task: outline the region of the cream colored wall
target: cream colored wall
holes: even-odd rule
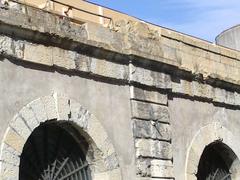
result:
[[[106,8],[92,4],[82,0],[57,0],[59,1],[66,4],[91,12],[109,17],[110,17],[115,21],[122,19],[127,19],[136,20],[136,18],[134,18],[125,14]],[[100,17],[83,12],[73,9],[68,12],[68,16],[81,21],[89,21],[106,25],[107,25],[111,22],[108,19]],[[65,12],[68,8],[67,6],[59,5],[61,4],[51,2],[49,6],[48,5],[48,9],[64,15],[64,10]],[[46,7],[46,4],[47,0],[23,0],[23,2],[42,8]]]

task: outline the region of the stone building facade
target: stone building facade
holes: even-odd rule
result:
[[[106,180],[149,180],[172,179],[181,180],[228,179],[239,180],[240,176],[239,160],[240,152],[240,60],[240,52],[222,47],[164,28],[152,29],[150,25],[136,21],[118,21],[111,27],[104,27],[98,24],[92,23],[74,24],[67,18],[54,15],[32,7],[19,5],[11,8],[5,7],[0,9],[0,131],[1,146],[0,153],[0,177],[4,180],[63,179]]]

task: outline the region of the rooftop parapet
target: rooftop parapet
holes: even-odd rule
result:
[[[141,63],[145,61],[153,63],[165,64],[193,74],[201,74],[205,80],[213,79],[217,79],[234,84],[240,85],[240,53],[236,51],[213,44],[175,31],[160,27],[153,26],[143,22],[138,21],[124,20],[115,22],[111,28],[107,28],[95,23],[90,22],[81,24],[77,24],[67,17],[56,16],[54,14],[21,4],[18,8],[4,8],[0,9],[0,33],[46,46],[47,49],[50,46],[57,46],[65,49],[85,53],[89,53],[99,56],[115,58],[123,61],[132,59]],[[34,62],[40,64],[42,62]]]

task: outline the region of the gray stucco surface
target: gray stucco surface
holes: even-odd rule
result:
[[[60,18],[49,13],[23,6],[16,6],[16,9],[6,8],[0,8],[0,136],[1,143],[0,158],[0,180],[18,179],[20,157],[24,146],[33,129],[50,120],[61,121],[63,117],[75,124],[78,131],[86,135],[86,142],[97,149],[91,148],[88,152],[97,156],[90,161],[97,170],[93,170],[94,180],[158,180],[162,179],[195,180],[199,161],[205,147],[213,142],[224,143],[237,154],[235,162],[239,163],[235,168],[233,180],[237,180],[240,175],[240,148],[239,144],[240,134],[240,67],[240,52],[213,45],[203,41],[163,28],[155,30],[149,25],[139,22],[122,22],[109,29],[93,23],[87,23],[78,25],[70,22],[68,18]],[[229,161],[229,157],[224,157]]]
[[[180,180],[185,178],[185,169],[187,158],[187,152],[194,137],[200,129],[206,126],[211,123],[215,122],[219,122],[231,132],[232,132],[235,137],[240,137],[240,111],[236,110],[227,109],[223,107],[217,107],[209,103],[189,100],[180,98],[173,98],[173,100],[169,101],[169,107],[171,115],[171,124],[174,131],[172,132],[173,144],[174,148],[173,152],[174,160],[174,172],[176,180]],[[239,158],[240,154],[237,154]]]
[[[114,85],[89,79],[82,78],[78,76],[73,76],[65,74],[61,74],[58,72],[41,71],[16,65],[6,59],[0,60],[0,80],[1,84],[0,93],[0,111],[1,115],[0,126],[0,138],[1,140],[10,121],[18,112],[21,108],[30,102],[40,97],[52,94],[54,91],[57,92],[67,94],[73,99],[77,101],[84,107],[87,109],[99,119],[106,130],[114,145],[119,157],[120,165],[124,174],[124,180],[134,179],[135,175],[134,162],[134,152],[133,139],[130,116],[129,88],[125,86]]]

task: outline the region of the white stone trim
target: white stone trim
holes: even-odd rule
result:
[[[94,180],[101,180],[99,174],[104,174],[104,177],[108,177],[112,180],[113,173],[118,180],[122,179],[119,163],[114,147],[100,121],[93,115],[76,101],[70,99],[65,95],[53,93],[53,95],[42,97],[31,102],[20,110],[18,114],[14,117],[6,131],[1,145],[0,158],[0,179],[3,180],[12,179],[17,180],[19,172],[18,172],[20,161],[19,155],[21,155],[24,145],[32,132],[36,128],[42,123],[49,120],[62,121],[60,120],[68,121],[76,125],[77,128],[87,136],[87,141],[89,141],[89,145],[98,150],[98,158],[93,165],[93,171],[92,175]]]
[[[223,126],[222,126],[220,122],[213,122],[201,128],[195,135],[187,151],[187,155],[185,165],[185,179],[188,180],[197,180],[197,177],[194,175],[197,174],[198,168],[198,164],[205,147],[215,141],[220,140],[230,148],[232,149],[234,153],[238,156],[240,155],[240,147],[238,146],[239,142],[237,141],[239,141],[228,129]],[[232,179],[234,180],[238,180],[234,177],[240,177],[240,172],[234,172],[236,173],[232,175]],[[239,163],[235,164],[239,167]]]

